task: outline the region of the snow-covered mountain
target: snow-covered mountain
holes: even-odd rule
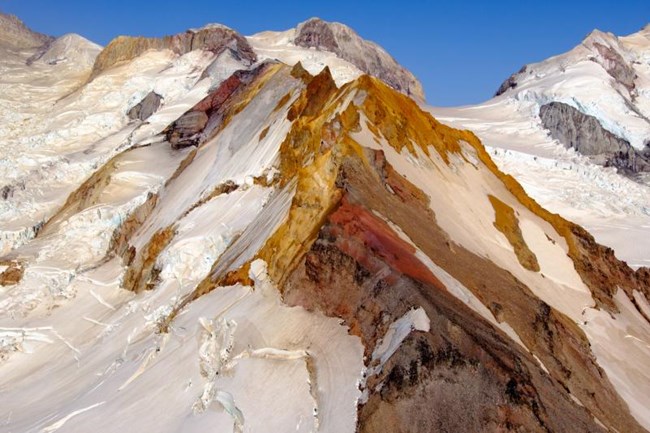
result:
[[[591,32],[580,45],[566,53],[535,64],[527,65],[503,83],[493,99],[479,105],[456,108],[431,108],[430,112],[442,121],[474,131],[489,148],[492,156],[501,169],[513,175],[541,205],[582,225],[591,231],[599,242],[614,248],[618,257],[625,260],[635,267],[650,265],[650,243],[639,240],[650,239],[650,43],[650,26],[623,38],[598,31]]]
[[[514,431],[649,432],[650,358],[650,270],[629,268],[579,226],[541,207],[512,176],[502,173],[474,133],[445,126],[421,108],[416,85],[402,85],[386,77],[403,76],[379,48],[337,25],[311,20],[292,31],[246,37],[217,24],[160,39],[119,37],[98,54],[94,45],[76,36],[12,50],[0,63],[1,229],[3,254],[0,270],[0,426],[7,432],[125,431],[344,432]],[[354,46],[355,57],[343,54]]]

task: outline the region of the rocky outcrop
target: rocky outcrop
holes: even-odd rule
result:
[[[17,50],[37,48],[51,42],[55,38],[39,33],[35,32],[26,27],[24,23],[14,15],[9,15],[0,13],[0,46]]]
[[[416,145],[450,165],[460,157],[460,140],[474,147],[480,159],[519,201],[554,227],[566,239],[576,268],[603,307],[612,302],[613,292],[597,293],[598,287],[622,287],[628,294],[648,283],[610,255],[599,256],[599,250],[583,245],[569,222],[538,210],[515,181],[499,172],[476,138],[468,132],[451,130],[423,114],[412,101],[366,75],[354,83],[366,96],[360,107],[352,103],[342,112],[332,112],[349,88],[337,89],[326,69],[319,76],[305,79],[307,86],[286,115],[294,124],[280,150],[280,171],[284,183],[296,178],[296,192],[287,218],[256,255],[268,263],[269,276],[280,288],[285,302],[341,319],[363,343],[369,360],[366,381],[367,401],[358,408],[359,432],[495,431],[564,431],[601,432],[607,428],[633,432],[643,432],[597,362],[586,334],[572,319],[540,299],[527,284],[499,265],[460,246],[439,226],[428,196],[393,168],[380,150],[362,149],[346,134],[361,131],[361,118],[374,136],[384,138],[397,152],[415,152]],[[431,322],[430,331],[412,331],[381,369],[371,359],[392,324],[414,308],[422,308]],[[521,345],[453,295],[450,284],[421,261],[414,245],[477,298],[500,323],[510,325],[521,341]],[[195,299],[220,285],[249,284],[242,276],[248,273],[246,265],[233,269],[216,262],[209,277],[200,284],[190,299]],[[524,243],[514,211],[505,209],[505,221],[494,223],[506,232],[513,232],[512,244]],[[587,270],[579,264],[596,261],[601,273]],[[524,260],[535,273],[533,259],[522,251]],[[598,281],[586,279],[582,272],[597,275]]]
[[[629,65],[617,51],[612,48],[597,42],[594,42],[594,47],[600,55],[600,63],[612,78],[626,87],[630,91],[634,89],[635,85],[634,81],[637,77],[636,73],[633,68]]]
[[[228,107],[226,103],[235,93],[245,91],[246,87],[258,76],[266,70],[272,63],[265,62],[251,70],[239,70],[225,80],[207,96],[164,130],[167,140],[173,149],[178,149],[191,146],[197,146],[217,132],[228,120],[228,111],[234,107]]]
[[[375,43],[362,39],[358,34],[348,27],[339,23],[326,22],[318,18],[313,18],[302,23],[297,27],[294,40],[296,45],[308,48],[315,48],[335,53],[339,57],[353,64],[363,72],[381,79],[396,90],[423,101],[425,97],[422,86],[413,74],[398,64],[388,53]]]
[[[231,29],[220,25],[211,25],[201,29],[188,31],[178,34],[161,38],[154,38],[119,36],[108,44],[96,59],[91,76],[91,80],[105,70],[121,62],[132,60],[149,49],[159,50],[169,49],[179,56],[195,50],[204,50],[219,54],[229,49],[234,53],[235,57],[251,64],[255,62],[258,57],[243,36]]]
[[[336,53],[342,49],[337,42],[337,39],[332,29],[333,25],[317,18],[313,18],[302,23],[298,26],[294,43],[297,45],[305,47],[313,47]]]
[[[14,285],[20,282],[22,278],[24,273],[24,269],[23,264],[19,262],[14,260],[15,261],[0,261],[0,266],[6,267],[0,274],[0,286],[7,286]]]
[[[503,94],[509,90],[517,87],[518,83],[517,79],[519,75],[527,71],[527,66],[523,66],[518,72],[513,74],[509,77],[502,83],[494,95],[495,97]]]
[[[174,149],[177,149],[194,145],[198,145],[200,134],[207,124],[209,117],[204,111],[191,111],[186,113],[174,122],[173,128],[168,132],[167,137],[168,140]]]
[[[645,151],[639,151],[632,147],[629,142],[615,135],[603,128],[597,118],[583,113],[568,104],[557,102],[551,102],[540,107],[540,118],[544,127],[549,131],[551,136],[562,143],[565,147],[574,149],[580,153],[592,157],[597,162],[607,166],[613,166],[627,173],[634,173],[646,171],[650,171],[650,153]]]
[[[152,91],[145,96],[139,103],[134,106],[127,112],[127,116],[132,120],[139,120],[144,121],[148,119],[151,115],[157,111],[161,104],[162,96]]]

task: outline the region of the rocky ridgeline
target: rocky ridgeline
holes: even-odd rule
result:
[[[0,13],[0,47],[11,48],[11,49],[20,50],[39,47],[52,41],[54,38],[31,30],[25,26],[23,22],[15,16]]]
[[[115,39],[98,55],[91,74],[91,80],[105,70],[121,62],[132,60],[148,50],[153,49],[159,50],[169,49],[179,56],[195,50],[204,50],[219,54],[229,49],[236,58],[248,61],[252,64],[256,61],[257,57],[255,53],[244,37],[232,29],[219,25],[211,25],[201,29],[188,31],[171,36],[167,36],[160,38],[155,38],[120,36]]]
[[[37,48],[53,40],[55,38],[29,30],[22,21],[13,15],[7,15],[0,12],[0,47],[4,47],[19,50],[33,48]]]

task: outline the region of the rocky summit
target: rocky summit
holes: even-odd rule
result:
[[[650,269],[618,260],[618,250],[602,244],[588,230],[536,200],[545,183],[554,184],[555,170],[536,183],[510,173],[504,150],[485,146],[482,137],[493,140],[504,124],[426,106],[421,84],[382,49],[341,24],[311,19],[290,30],[245,36],[217,24],[162,38],[119,37],[102,49],[77,35],[58,40],[33,35],[14,18],[1,17],[15,24],[0,29],[3,40],[17,40],[1,61],[0,128],[0,391],[2,431],[20,432],[367,432],[650,432]],[[607,123],[560,101],[543,100],[535,128],[561,152],[601,153],[595,138],[629,156],[638,141],[607,132]],[[643,94],[637,81],[618,64],[616,46],[602,44],[600,65],[620,77],[618,90]],[[603,170],[643,189],[642,184],[576,155],[583,170]],[[498,98],[503,100],[526,86],[516,76]],[[474,120],[477,133],[451,125]],[[631,171],[643,169],[642,156],[632,156]]]

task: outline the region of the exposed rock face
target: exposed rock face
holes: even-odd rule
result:
[[[298,25],[297,32],[294,42],[297,45],[305,47],[313,47],[333,52],[339,54],[341,48],[337,42],[336,37],[333,30],[332,31],[333,24],[321,20],[316,18],[314,18]]]
[[[22,278],[24,271],[24,269],[21,263],[17,261],[12,261],[8,262],[4,261],[0,261],[0,265],[7,267],[3,272],[0,272],[0,286],[5,286],[14,285],[18,283]]]
[[[39,33],[35,32],[26,27],[24,23],[14,15],[9,15],[0,13],[0,46],[18,50],[24,49],[37,48],[53,40],[55,38]]]
[[[401,92],[421,100],[425,99],[424,91],[420,83],[410,72],[399,65],[389,54],[376,44],[363,39],[355,32],[344,24],[326,22],[317,18],[313,18],[297,26],[294,42],[296,45],[308,48],[312,47],[332,52],[338,56],[356,66],[363,72],[376,77],[382,80],[392,87]]]
[[[616,313],[611,291],[601,289],[619,284],[629,296],[635,289],[647,294],[647,277],[634,272],[602,250],[570,223],[539,208],[513,179],[500,173],[472,134],[451,130],[418,112],[413,102],[366,76],[355,83],[367,95],[361,108],[352,104],[333,118],[328,111],[341,96],[326,71],[309,81],[305,91],[290,108],[288,118],[296,122],[281,149],[280,172],[289,179],[297,177],[298,189],[288,218],[257,255],[269,263],[269,274],[282,290],[285,302],[344,319],[353,334],[361,337],[368,357],[374,353],[390,324],[419,305],[433,322],[429,332],[412,332],[382,369],[367,378],[368,401],[359,408],[359,431],[523,431],[605,431],[593,417],[618,430],[643,432],[597,363],[584,331],[570,318],[537,297],[532,289],[505,269],[455,243],[438,225],[425,193],[395,171],[381,152],[358,148],[344,131],[359,132],[362,111],[371,132],[401,150],[421,142],[434,143],[426,148],[448,164],[460,153],[460,140],[475,147],[478,157],[523,205],[553,226],[569,245],[569,256],[600,306]],[[474,294],[500,321],[510,324],[530,354],[489,325],[451,294],[451,288],[419,260],[414,247],[395,232],[383,218],[395,224],[422,252]],[[201,284],[194,297],[220,286],[240,282],[246,266],[229,273],[221,266],[215,265],[213,274]],[[590,261],[599,263],[598,274],[584,267]],[[501,226],[520,225],[513,215],[510,222]],[[409,123],[398,117],[408,112]]]
[[[198,144],[199,135],[203,130],[207,124],[209,117],[204,111],[190,111],[174,122],[173,130],[168,133],[168,139],[174,149],[180,148]]]
[[[625,140],[618,137],[605,129],[595,117],[584,114],[572,106],[559,102],[553,102],[540,107],[540,116],[543,126],[548,129],[552,137],[558,140],[567,148],[573,148],[582,154],[593,157],[598,162],[608,166],[613,166],[629,173],[634,173],[650,170],[650,155],[635,149]]]
[[[160,106],[162,100],[162,96],[152,91],[144,97],[145,98],[129,110],[127,114],[128,117],[133,120],[137,119],[143,121],[147,120],[151,115],[157,111]]]
[[[159,38],[151,38],[120,36],[110,42],[97,58],[91,74],[91,80],[103,71],[120,62],[131,60],[150,49],[162,50],[167,48],[180,56],[194,50],[204,50],[219,54],[228,49],[234,53],[236,57],[247,61],[251,64],[256,61],[256,55],[244,37],[235,31],[224,26],[213,25],[197,30],[190,30],[176,35]]]
[[[359,432],[498,431],[567,431],[596,432],[603,431],[588,413],[574,403],[566,392],[566,383],[559,382],[544,373],[537,362],[516,344],[508,343],[502,334],[486,324],[479,316],[469,312],[430,271],[413,257],[414,248],[402,240],[377,216],[377,212],[398,224],[449,272],[468,286],[492,301],[496,314],[506,314],[520,336],[536,335],[536,348],[545,353],[541,357],[548,368],[561,370],[560,377],[578,387],[590,388],[598,382],[601,374],[590,355],[588,343],[565,317],[542,302],[535,301],[529,290],[501,269],[457,246],[449,249],[445,235],[436,225],[435,218],[418,198],[417,190],[385,164],[381,155],[369,158],[378,162],[375,173],[354,157],[344,161],[338,185],[345,192],[339,206],[328,218],[313,246],[285,284],[284,301],[342,318],[363,341],[370,356],[390,324],[414,306],[422,306],[432,322],[430,333],[416,332],[407,338],[378,375],[368,377],[369,399],[359,410]],[[609,386],[596,385],[600,390],[581,394],[582,401],[595,398],[594,405],[621,405]],[[634,420],[622,418],[612,422],[640,431]],[[399,193],[388,197],[383,182]]]
[[[518,83],[517,79],[520,74],[526,73],[527,66],[523,66],[518,72],[513,74],[500,85],[494,96],[498,96],[506,92],[511,89],[517,88]]]
[[[265,62],[253,70],[241,70],[236,72],[222,83],[200,102],[165,129],[166,136],[173,149],[178,149],[190,146],[195,146],[206,140],[227,121],[228,114],[223,104],[238,91],[243,91],[249,83],[269,67],[270,62]]]
[[[610,75],[618,82],[624,85],[630,92],[635,86],[634,80],[637,76],[634,70],[617,51],[607,46],[597,42],[596,41],[593,45],[601,56],[600,58],[600,62]]]

